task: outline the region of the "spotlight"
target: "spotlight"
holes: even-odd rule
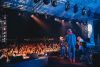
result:
[[[31,19],[33,16],[35,15],[31,15]]]
[[[41,0],[34,0],[35,3],[37,3]]]
[[[82,15],[86,15],[86,8],[84,6],[82,9]]]
[[[61,22],[63,27],[65,24],[63,19]]]
[[[90,8],[87,12],[87,13],[88,18],[91,14],[91,12]]]
[[[4,19],[8,18],[6,16],[6,15],[4,15]]]
[[[6,38],[4,38],[3,37],[2,42],[6,42]]]
[[[35,21],[37,21],[35,22],[44,28],[47,29],[47,27],[42,20],[35,16],[36,15],[31,15],[31,18]]]
[[[67,22],[70,24],[71,24],[71,21]]]
[[[49,18],[48,17],[45,13],[45,19]]]
[[[56,7],[57,5],[57,0],[52,0],[51,2],[52,6]]]
[[[75,14],[78,10],[78,7],[76,3],[74,6],[74,12]]]
[[[18,13],[18,16],[21,16],[21,13]]]
[[[5,26],[3,29],[4,30],[6,30]]]
[[[76,22],[77,26],[79,23],[80,22]]]
[[[56,21],[59,21],[59,19],[57,18],[53,19]]]
[[[80,24],[83,25],[83,23]]]
[[[3,37],[6,37],[6,35],[3,35]]]
[[[70,4],[68,0],[65,4],[65,10],[68,11],[66,10],[70,9]]]
[[[43,0],[44,4],[48,5],[50,2],[50,0]]]
[[[7,34],[7,32],[5,31],[1,34]]]
[[[6,25],[6,22],[4,22],[4,25]]]

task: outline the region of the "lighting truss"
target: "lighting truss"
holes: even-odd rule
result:
[[[5,18],[1,19],[0,20],[0,33],[1,31],[0,36],[0,43],[5,44],[7,43],[7,26],[6,19],[6,15],[2,16]]]

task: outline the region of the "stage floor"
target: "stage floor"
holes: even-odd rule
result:
[[[48,63],[46,67],[93,67],[91,65],[87,65],[79,62],[79,61],[76,60],[76,63],[72,63],[68,60],[69,59],[65,57],[65,58],[60,57],[56,56],[53,56],[48,58]]]

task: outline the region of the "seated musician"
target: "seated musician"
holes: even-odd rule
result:
[[[78,46],[78,50],[83,50],[83,45],[81,44],[85,41],[79,36],[77,38],[78,43],[77,41],[77,43],[79,47]]]
[[[78,59],[80,60],[81,57],[87,54],[86,53],[87,50],[85,41],[79,36],[77,38],[78,42],[77,43],[79,47],[78,50]]]

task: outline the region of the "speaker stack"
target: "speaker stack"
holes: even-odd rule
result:
[[[100,67],[100,46],[95,46],[94,51],[92,57],[92,62],[94,67],[98,67],[99,66]]]

